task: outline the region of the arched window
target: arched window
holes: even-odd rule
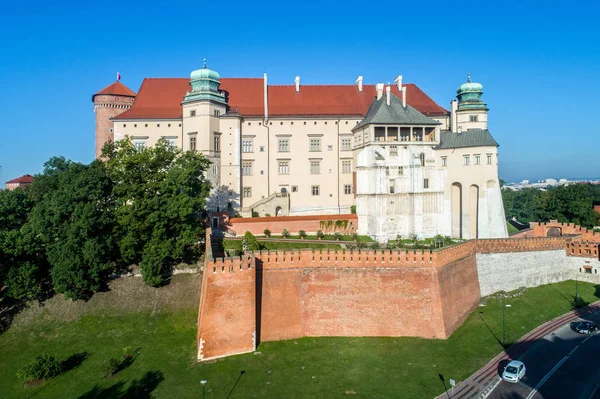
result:
[[[420,155],[420,160],[421,166],[425,166],[425,155],[426,154],[422,153]]]

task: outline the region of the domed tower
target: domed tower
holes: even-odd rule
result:
[[[110,119],[130,109],[134,102],[136,94],[120,82],[118,77],[118,80],[93,95],[92,100],[94,104],[94,111],[96,115],[95,152],[96,158],[100,158],[101,154],[102,148],[106,142],[113,141],[114,134],[113,131],[113,123]]]
[[[457,119],[457,127],[458,131],[464,131],[470,129],[487,129],[487,117],[488,109],[486,104],[480,99],[483,93],[483,89],[480,83],[471,82],[470,72],[468,76],[467,82],[462,84],[457,90],[457,96],[458,102],[456,111]]]
[[[184,133],[183,150],[195,150],[204,154],[212,163],[207,175],[214,187],[220,186],[221,156],[221,138],[220,117],[227,113],[227,104],[225,96],[219,89],[220,83],[220,75],[215,71],[208,69],[205,60],[203,68],[193,71],[190,76],[191,90],[187,92],[182,103],[183,109],[183,129]]]

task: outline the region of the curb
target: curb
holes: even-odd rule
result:
[[[511,345],[512,346],[517,343],[526,341],[527,343],[519,348],[519,350],[509,355],[504,351],[500,353],[464,381],[458,384],[454,389],[451,399],[468,399],[472,398],[485,399],[493,390],[497,384],[483,383],[497,372],[497,365],[501,360],[518,358],[522,355],[541,338],[558,327],[575,319],[592,314],[600,310],[600,300],[583,308],[571,311],[547,322],[526,334]],[[448,394],[444,392],[434,399],[448,399]]]

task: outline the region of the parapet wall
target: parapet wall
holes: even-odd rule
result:
[[[598,245],[579,241],[578,237],[541,237],[473,240],[436,250],[319,250],[257,251],[240,257],[214,260],[208,257],[205,264],[199,320],[198,352],[200,360],[253,351],[259,342],[313,336],[417,336],[427,338],[445,338],[451,335],[477,306],[480,297],[494,292],[538,285],[570,278],[579,264],[565,261],[569,257],[598,257]]]
[[[555,220],[548,222],[534,222],[530,223],[530,231],[527,232],[528,237],[546,237],[550,235],[559,233],[563,236],[569,235],[580,236],[579,239],[585,242],[593,242],[600,243],[600,233],[595,232],[584,227],[582,227],[573,223],[559,223]]]
[[[354,214],[341,214],[339,215],[322,215],[300,216],[263,217],[249,218],[231,218],[225,221],[225,229],[230,233],[234,233],[237,235],[243,235],[246,231],[250,231],[253,235],[263,235],[265,229],[270,230],[273,235],[279,235],[284,229],[288,230],[290,234],[297,234],[300,230],[304,230],[308,234],[313,234],[322,229],[325,233],[337,231],[351,233],[358,229],[358,217]],[[336,226],[334,221],[342,221]]]

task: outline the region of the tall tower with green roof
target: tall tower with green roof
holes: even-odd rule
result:
[[[183,125],[183,150],[194,150],[202,152],[212,163],[207,176],[215,188],[220,186],[221,162],[221,136],[220,117],[227,113],[227,104],[225,95],[219,90],[220,82],[220,75],[215,71],[208,69],[204,60],[203,68],[193,71],[190,76],[190,82],[191,90],[187,92],[182,103],[183,113],[182,117]]]
[[[460,85],[457,90],[457,97],[458,101],[457,112],[457,125],[458,131],[465,131],[471,129],[479,129],[483,130],[487,129],[487,114],[489,110],[481,98],[483,93],[483,88],[481,84],[471,81],[470,73],[468,73],[467,82]]]

